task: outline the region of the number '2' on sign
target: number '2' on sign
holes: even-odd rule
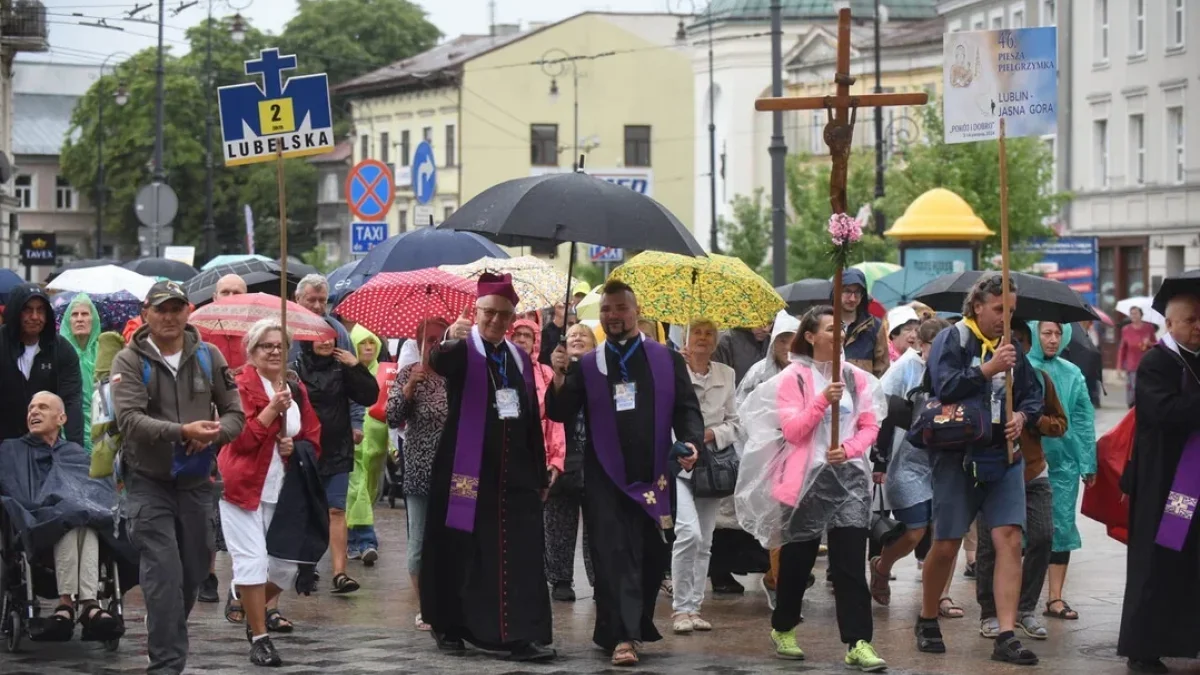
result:
[[[260,124],[264,134],[279,133],[287,133],[295,130],[295,125],[292,98],[280,98],[278,99],[266,100],[258,102]]]

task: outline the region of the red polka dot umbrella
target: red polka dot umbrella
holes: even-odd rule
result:
[[[278,297],[261,293],[249,293],[224,297],[194,311],[189,318],[190,323],[208,333],[232,337],[244,337],[255,322],[268,317],[279,320],[281,303]],[[336,338],[336,333],[323,317],[319,316],[290,300],[287,304],[287,328],[294,341],[322,341]]]
[[[476,282],[434,268],[403,272],[381,272],[340,303],[337,308],[338,315],[357,322],[383,338],[417,338],[419,325],[428,317],[438,317],[450,324],[475,303]]]

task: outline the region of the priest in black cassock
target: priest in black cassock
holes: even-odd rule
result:
[[[479,278],[474,327],[465,315],[450,328],[449,339],[432,352],[430,366],[447,380],[449,413],[433,467],[420,575],[421,612],[441,650],[462,651],[466,641],[482,649],[510,652],[513,660],[534,661],[553,659],[550,599],[542,562],[544,543],[542,502],[548,483],[540,411],[529,355],[505,338],[519,300],[508,275],[484,274]]]
[[[1168,333],[1142,357],[1136,378],[1136,440],[1132,459],[1122,479],[1122,487],[1129,495],[1130,510],[1126,585],[1118,653],[1128,658],[1128,668],[1134,672],[1167,673],[1162,657],[1194,658],[1200,655],[1200,526],[1192,521],[1200,494],[1200,371],[1200,298],[1179,294],[1169,300],[1165,314]]]
[[[588,439],[584,455],[584,514],[595,575],[596,622],[592,640],[603,649],[613,650],[612,665],[627,666],[638,663],[637,643],[661,640],[653,622],[654,604],[670,560],[673,533],[675,472],[693,469],[703,445],[704,428],[701,410],[682,356],[638,333],[639,310],[634,292],[624,283],[613,281],[603,287],[599,317],[608,339],[595,350],[572,364],[561,346],[551,355],[556,379],[545,395],[548,416],[559,423],[575,419],[581,409],[585,412]],[[687,454],[672,452],[672,434],[691,451]]]

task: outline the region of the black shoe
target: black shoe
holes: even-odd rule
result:
[[[1127,667],[1131,672],[1146,673],[1164,674],[1169,672],[1167,666],[1159,658],[1143,659],[1128,658],[1127,663]]]
[[[557,651],[538,642],[534,641],[512,650],[509,655],[508,659],[513,661],[528,662],[538,662],[551,660],[557,657]]]
[[[464,642],[461,638],[452,636],[434,631],[431,633],[436,643],[439,650],[454,653],[460,653],[465,651],[466,647]]]
[[[938,621],[934,619],[925,619],[919,618],[914,629],[918,650],[925,653],[942,654],[946,653],[946,648]]]
[[[199,587],[197,601],[205,603],[218,603],[220,599],[218,585],[218,580],[215,574],[209,574]]]
[[[735,594],[739,595],[744,594],[745,588],[730,574],[717,575],[712,577],[713,592],[719,594]]]
[[[997,661],[1018,665],[1037,665],[1039,660],[1033,652],[1023,646],[1019,640],[1010,632],[996,638],[991,659]]]
[[[964,578],[969,579],[977,579],[976,567],[976,563],[967,563],[965,569],[963,573]]]
[[[282,659],[273,644],[269,636],[265,636],[260,639],[252,642],[250,657],[250,662],[254,665],[264,667],[277,667],[282,665]]]
[[[573,602],[577,599],[570,582],[562,581],[554,583],[551,595],[553,600],[563,602]]]

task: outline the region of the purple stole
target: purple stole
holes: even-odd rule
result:
[[[491,388],[487,359],[477,328],[473,328],[471,334],[466,338],[467,366],[458,421],[455,453],[446,520],[447,527],[469,533],[473,532],[478,497],[479,481],[487,416],[497,413],[487,409],[488,394]],[[540,417],[532,371],[533,366],[529,355],[506,339],[497,349],[507,348],[519,367],[525,383],[529,403],[533,409],[520,411],[523,418],[531,414],[535,420]]]
[[[675,396],[675,373],[668,348],[639,336],[653,379],[654,403],[654,473],[657,477],[651,482],[628,482],[618,433],[613,392],[606,375],[600,371],[598,360],[604,357],[605,344],[582,357],[581,362],[585,386],[590,437],[598,459],[610,479],[631,499],[640,506],[661,529],[673,529],[669,488],[674,482],[668,467],[671,444],[671,422]]]
[[[1177,551],[1182,551],[1200,498],[1200,432],[1192,432],[1185,443],[1165,505],[1156,538],[1156,544]],[[1183,377],[1185,388],[1188,378],[1186,373]],[[1171,350],[1160,342],[1158,347]],[[1182,360],[1182,355],[1176,355]]]

